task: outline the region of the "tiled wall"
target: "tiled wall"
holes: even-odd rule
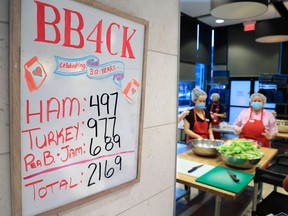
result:
[[[120,0],[99,0],[101,2],[149,21],[148,51],[147,56],[146,89],[144,119],[144,125],[140,182],[129,187],[81,206],[78,206],[68,211],[58,214],[65,216],[72,215],[111,216],[115,215],[128,216],[140,215],[163,216],[173,215],[174,205],[175,168],[176,146],[176,123],[178,62],[179,32],[179,4],[178,0]],[[10,202],[11,204],[10,189],[10,175],[9,129],[8,70],[8,6],[9,0],[0,0],[0,75],[0,135],[1,139],[0,146],[0,215],[7,216],[11,215]]]

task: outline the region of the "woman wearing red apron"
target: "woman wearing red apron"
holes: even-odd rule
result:
[[[185,133],[187,136],[187,143],[189,143],[191,139],[214,139],[211,122],[212,122],[211,116],[210,116],[209,112],[204,109],[205,107],[205,103],[207,98],[207,94],[203,91],[197,88],[194,88],[191,93],[192,95],[192,100],[195,104],[195,106],[184,119],[184,129]]]
[[[220,95],[218,93],[215,93],[211,94],[210,98],[212,102],[212,103],[208,105],[208,110],[210,110],[210,114],[212,119],[212,127],[219,127],[220,122],[221,122],[220,118],[226,118],[226,116],[225,107],[219,103],[220,99]],[[213,132],[215,140],[216,139],[221,139],[221,133],[219,132]]]
[[[263,147],[271,148],[270,140],[277,135],[278,131],[275,116],[271,112],[266,110],[263,108],[266,101],[266,97],[259,93],[253,93],[250,98],[250,102],[251,108],[244,109],[239,115],[235,121],[233,126],[235,134],[239,134],[239,138],[252,139],[261,143]]]

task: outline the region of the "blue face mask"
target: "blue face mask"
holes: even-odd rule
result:
[[[260,110],[262,107],[262,102],[252,102],[251,105],[254,110]]]
[[[204,109],[205,107],[205,103],[199,103],[195,105],[196,107],[196,108],[200,109]]]

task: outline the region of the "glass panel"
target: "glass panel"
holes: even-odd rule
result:
[[[254,92],[258,92],[260,88],[261,89],[264,89],[264,92],[260,92],[263,94],[267,97],[267,102],[264,106],[264,108],[273,109],[275,109],[276,106],[275,103],[270,103],[273,102],[273,93],[276,94],[277,92],[277,85],[275,84],[261,84],[261,86],[260,87],[259,81],[255,81],[254,86]],[[266,92],[265,94],[263,93]]]
[[[196,82],[195,86],[198,87],[200,87],[200,89],[205,90],[205,81],[206,77],[205,68],[205,64],[203,64],[197,63],[196,66]]]
[[[179,81],[178,99],[178,106],[181,107],[186,107],[191,105],[191,92],[193,87],[194,89],[194,82],[190,81]]]
[[[229,125],[233,125],[234,122],[237,117],[244,108],[242,107],[230,107],[229,120]]]
[[[250,92],[251,81],[237,81],[233,80],[232,82],[231,80],[231,89],[230,106],[249,106]]]

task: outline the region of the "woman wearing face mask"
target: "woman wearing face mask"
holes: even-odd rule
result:
[[[266,102],[266,98],[263,94],[259,93],[253,93],[250,98],[250,108],[244,109],[239,115],[235,121],[233,126],[235,134],[239,134],[239,138],[252,139],[261,142],[263,145],[263,147],[270,147],[270,140],[276,136],[278,132],[278,130],[275,117],[271,112],[263,108]]]
[[[211,125],[212,120],[209,111],[205,110],[205,105],[207,97],[207,94],[203,91],[197,88],[194,88],[191,93],[192,97],[192,100],[195,104],[194,109],[190,110],[189,114],[185,117],[184,122],[184,129],[185,133],[188,137],[187,138],[187,143],[192,139],[214,139],[213,133],[212,130],[212,123]]]
[[[212,126],[215,127],[219,127],[220,122],[221,122],[220,118],[226,118],[226,116],[225,107],[221,104],[220,103],[220,96],[218,93],[214,93],[212,94],[211,94],[210,98],[212,102],[208,105],[207,110],[209,110],[212,118]],[[213,132],[215,140],[216,139],[221,139],[221,133],[219,132],[215,132],[215,131]]]

